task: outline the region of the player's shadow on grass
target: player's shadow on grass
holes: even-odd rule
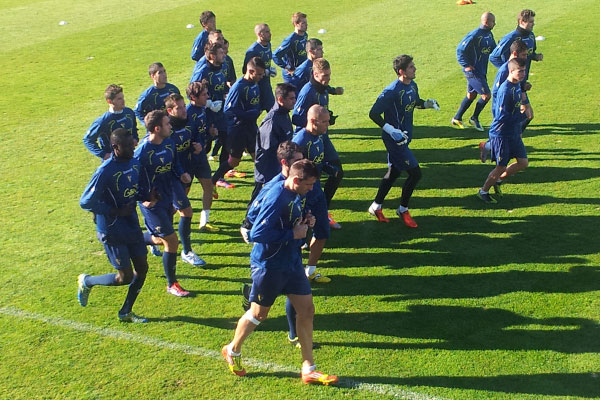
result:
[[[381,266],[396,269],[426,266],[454,266],[481,267],[500,266],[508,264],[554,264],[575,263],[583,265],[590,263],[586,256],[600,253],[600,243],[597,239],[597,228],[600,223],[600,216],[565,216],[555,215],[515,217],[493,217],[429,216],[415,217],[420,226],[414,230],[407,228],[395,217],[387,224],[377,222],[365,212],[365,218],[371,218],[364,222],[343,222],[343,230],[332,234],[322,258],[326,265],[339,268]]]
[[[502,375],[486,377],[478,376],[426,376],[404,377],[351,376],[345,377],[354,381],[376,384],[400,385],[406,387],[432,387],[497,392],[511,395],[522,394],[553,396],[596,398],[600,396],[600,373],[591,373],[558,373],[511,375]]]

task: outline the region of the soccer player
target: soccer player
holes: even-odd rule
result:
[[[208,100],[208,88],[206,82],[191,82],[186,90],[186,94],[190,100],[187,109],[188,122],[190,123],[192,135],[192,176],[195,176],[201,184],[203,189],[202,204],[202,210],[200,216],[200,230],[213,233],[221,230],[209,222],[215,186],[212,185],[211,176],[211,169],[207,159],[207,155],[205,149],[207,138],[217,136],[218,132],[214,125],[209,123],[206,113],[206,104]]]
[[[322,275],[316,271],[317,264],[321,256],[326,242],[330,235],[330,220],[328,214],[328,207],[324,192],[321,188],[320,180],[317,181],[312,190],[307,194],[306,199],[305,208],[315,217],[316,222],[313,228],[313,235],[309,245],[310,250],[305,271],[308,278],[318,283],[329,283],[332,279]],[[293,141],[304,148],[306,158],[314,162],[317,166],[320,174],[324,165],[325,151],[325,146],[323,142],[323,138],[329,126],[330,116],[328,111],[325,107],[315,104],[309,109],[307,119],[307,126],[296,133],[293,139]]]
[[[531,65],[531,61],[543,61],[543,53],[536,53],[537,46],[533,29],[535,21],[535,11],[528,9],[524,9],[519,13],[518,20],[518,25],[516,29],[503,37],[490,55],[490,60],[495,67],[500,68],[503,64],[507,62],[510,56],[510,46],[516,40],[521,40],[528,46],[528,58],[526,64],[525,78],[521,81],[521,89],[525,94],[532,87],[528,82],[529,73]],[[522,132],[524,131],[533,118],[533,110],[530,104],[527,117],[522,123]]]
[[[490,99],[490,89],[487,82],[487,72],[489,55],[496,46],[492,31],[495,25],[495,16],[489,12],[484,12],[481,17],[481,25],[476,29],[468,33],[461,41],[456,50],[457,58],[459,63],[462,67],[467,81],[467,93],[465,97],[462,101],[456,114],[451,121],[451,125],[460,129],[466,128],[462,122],[462,118],[479,93],[480,97],[476,104],[474,112],[468,122],[479,131],[485,131],[479,121],[479,115]]]
[[[344,91],[342,87],[338,87],[332,90],[329,85],[331,74],[331,67],[327,60],[321,58],[313,61],[313,70],[311,80],[300,90],[292,116],[292,122],[296,127],[297,131],[306,126],[307,122],[307,113],[311,106],[316,104],[329,108],[329,93],[341,95]],[[325,148],[324,162],[322,170],[329,175],[323,189],[327,203],[328,209],[332,199],[343,178],[343,168],[337,152],[327,133],[323,134],[323,141]],[[340,229],[341,225],[335,221],[331,215],[329,215],[329,223],[333,229]],[[330,116],[329,125],[334,125],[336,116],[329,110]]]
[[[164,100],[170,93],[181,93],[175,85],[168,83],[166,71],[162,63],[157,62],[150,64],[148,72],[154,84],[144,91],[140,96],[134,110],[136,116],[142,125],[144,127],[144,119],[146,114],[153,110],[164,110]]]
[[[272,187],[267,193],[259,214],[251,232],[255,244],[251,253],[251,272],[253,284],[250,296],[251,308],[239,319],[233,340],[222,348],[222,354],[231,372],[239,376],[247,375],[242,363],[241,352],[244,341],[266,317],[277,296],[283,294],[288,296],[297,313],[297,327],[303,360],[301,378],[304,383],[312,383],[328,385],[338,382],[338,377],[317,371],[314,363],[312,349],[312,340],[314,309],[310,285],[301,266],[300,242],[307,236],[308,222],[302,215],[302,208],[299,195],[303,195],[310,191],[318,178],[318,171],[316,166],[308,160],[300,160],[292,165],[288,178]]]
[[[403,170],[409,174],[403,186],[400,205],[396,211],[397,215],[401,218],[406,226],[412,228],[417,228],[417,224],[410,215],[408,208],[409,201],[416,186],[422,175],[418,162],[408,146],[413,136],[413,108],[431,108],[440,109],[436,101],[431,99],[427,100],[422,100],[419,95],[417,85],[414,81],[416,74],[416,68],[412,57],[408,55],[402,55],[395,58],[393,62],[393,68],[398,78],[385,88],[379,96],[370,111],[369,116],[376,124],[382,128],[382,139],[388,153],[388,170],[381,181],[374,201],[369,208],[369,213],[377,218],[379,222],[390,222],[382,213],[382,204],[387,194]],[[384,118],[380,117],[383,112]]]
[[[195,151],[199,149],[198,145],[192,147],[192,130],[191,125],[188,121],[186,107],[184,99],[180,94],[171,94],[165,100],[166,109],[171,127],[171,133],[170,138],[173,142],[177,153],[176,157],[184,173],[192,176],[192,149]],[[174,197],[173,205],[179,213],[180,217],[178,228],[179,238],[182,245],[181,260],[195,266],[203,266],[207,263],[202,259],[192,250],[191,241],[191,224],[193,216],[193,210],[187,195],[191,187],[192,180],[184,184],[179,180],[173,181]]]
[[[216,30],[216,18],[215,14],[211,11],[207,10],[202,13],[199,18],[199,21],[203,29],[199,35],[195,38],[192,49],[191,54],[191,58],[195,61],[199,61],[204,54],[204,48],[207,42],[209,33]]]
[[[173,204],[176,179],[187,185],[191,180],[190,175],[184,172],[179,163],[174,143],[169,137],[171,133],[171,125],[167,113],[162,110],[153,110],[144,117],[148,134],[141,142],[133,154],[145,170],[151,183],[151,187],[159,194],[159,200],[155,204],[141,203],[140,207],[148,232],[144,234],[144,239],[147,245],[164,245],[164,251],[162,255],[163,266],[168,285],[166,289],[167,293],[180,297],[187,297],[190,293],[183,289],[176,278],[176,264],[179,241],[173,227]],[[186,208],[190,205],[182,204],[182,208]]]
[[[509,74],[505,82],[501,84],[493,103],[493,112],[494,118],[489,130],[489,135],[492,152],[492,160],[496,161],[496,166],[490,173],[478,193],[478,197],[486,203],[497,203],[496,199],[490,196],[489,189],[493,186],[498,186],[508,177],[528,167],[527,153],[521,138],[521,124],[524,117],[525,107],[522,103],[522,96],[520,82],[525,78],[527,62],[516,58],[508,62]],[[516,158],[516,162],[508,165],[511,158]],[[496,193],[501,196],[501,191],[496,187]]]
[[[94,155],[103,160],[110,158],[113,152],[112,146],[110,142],[110,136],[111,132],[119,128],[124,128],[132,135],[135,146],[139,141],[135,113],[129,108],[125,107],[125,102],[122,87],[112,84],[105,89],[104,96],[109,106],[109,110],[95,120],[86,133],[83,138],[84,146]]]
[[[275,101],[272,88],[270,81],[270,78],[276,76],[276,68],[271,66],[272,55],[271,46],[271,32],[269,26],[263,23],[264,24],[257,24],[254,30],[258,40],[250,46],[246,52],[242,70],[242,74],[246,72],[247,65],[250,60],[255,57],[259,57],[264,63],[266,70],[262,78],[258,83],[260,90],[260,106],[262,110],[269,111],[273,106]]]
[[[215,43],[218,43],[224,46],[225,40],[221,30],[216,30],[208,32],[207,39],[204,48],[205,50],[207,45]],[[195,63],[192,75],[202,67],[207,62],[207,58],[205,54]],[[224,70],[225,75],[227,67],[224,62],[223,66]]]
[[[228,159],[220,164],[212,177],[213,183],[222,178],[226,172],[235,168],[240,163],[243,152],[246,151],[254,158],[256,139],[258,129],[256,121],[261,112],[260,99],[260,90],[258,84],[265,74],[266,66],[260,57],[252,57],[246,65],[244,76],[236,81],[227,95],[224,108],[228,124],[227,137],[228,141],[227,148],[229,155]]]
[[[492,89],[492,110],[494,110],[493,105],[494,99],[496,98],[497,92],[501,84],[505,82],[509,74],[508,65],[508,61],[498,69]],[[527,61],[527,46],[523,41],[517,40],[512,43],[510,49],[511,51],[510,60],[516,58]],[[491,149],[489,140],[486,142],[480,142],[479,146],[481,162],[485,163]],[[525,114],[529,119],[531,108],[527,96],[522,92],[522,103],[525,107]],[[494,186],[495,189],[499,189],[499,186]]]
[[[284,39],[283,41],[273,54],[273,59],[274,63],[282,68],[282,75],[285,83],[292,83],[291,78],[296,68],[305,61],[307,57],[306,52],[306,44],[308,37],[306,32],[307,28],[307,15],[301,12],[297,12],[292,15],[292,23],[294,27],[294,32]]]
[[[296,97],[307,82],[310,81],[312,74],[313,61],[318,58],[322,58],[324,53],[323,48],[322,41],[315,38],[311,38],[306,43],[306,49],[307,59],[295,69],[294,73],[289,77],[288,81],[296,87]],[[334,91],[328,90],[330,94],[335,94],[335,88],[330,88]]]
[[[138,316],[132,312],[132,308],[144,283],[148,268],[146,247],[136,211],[136,200],[145,201],[150,206],[156,202],[155,196],[149,192],[149,182],[144,170],[140,168],[139,162],[133,158],[134,148],[134,139],[130,132],[123,128],[117,128],[110,133],[110,142],[113,150],[110,156],[95,172],[81,197],[80,204],[83,209],[93,212],[98,238],[103,245],[109,260],[118,273],[93,276],[82,274],[78,276],[78,301],[82,307],[87,305],[91,288],[97,285],[106,286],[117,286],[130,284],[124,304],[118,313],[119,320],[126,322],[143,323],[148,322],[146,318]]]
[[[236,75],[234,63],[232,59],[229,55],[229,41],[224,38],[224,42],[223,47],[224,47],[225,57],[224,66],[226,79],[229,87],[233,85],[237,79],[237,75]]]

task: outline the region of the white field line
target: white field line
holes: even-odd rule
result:
[[[101,328],[88,323],[79,322],[58,317],[51,317],[10,307],[0,307],[0,314],[22,319],[38,321],[63,328],[94,334],[104,337],[138,343],[158,348],[176,351],[187,354],[214,359],[221,360],[220,351],[209,350],[198,346],[186,345],[167,341],[147,336],[135,334],[109,328]],[[403,389],[399,386],[382,384],[373,384],[342,378],[336,386],[392,396],[397,398],[411,400],[441,400],[440,398]],[[257,368],[274,372],[299,373],[298,369],[279,365],[252,358],[244,358],[244,364]]]

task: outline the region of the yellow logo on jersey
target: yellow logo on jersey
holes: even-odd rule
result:
[[[225,91],[223,90],[225,90],[225,83],[221,83],[223,84],[218,84],[214,86],[214,88],[213,92]]]
[[[124,191],[123,196],[126,198],[134,197],[136,196],[138,192],[136,187],[132,188],[129,188]]]
[[[171,171],[172,169],[172,164],[170,161],[169,163],[164,165],[165,166],[157,166],[156,170],[155,168],[155,173],[158,174],[166,173]]]
[[[255,97],[251,99],[250,102],[251,105],[256,105],[260,103],[260,99],[259,97]]]

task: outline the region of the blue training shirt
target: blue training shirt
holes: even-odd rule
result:
[[[192,130],[191,126],[188,122],[188,119],[181,119],[170,116],[169,117],[172,128],[170,138],[173,142],[177,152],[177,158],[183,171],[192,174],[192,149],[191,145],[192,139]]]
[[[473,72],[481,77],[485,77],[487,73],[489,56],[496,46],[496,44],[491,30],[483,27],[479,27],[466,35],[457,46],[456,52],[457,60],[463,69],[469,66],[475,67]]]
[[[311,79],[300,91],[297,98],[292,115],[292,123],[299,129],[305,127],[307,123],[307,115],[308,111],[313,104],[318,104],[328,109],[329,101],[329,93],[326,87]]]
[[[254,168],[254,174],[255,182],[262,183],[268,182],[281,171],[281,166],[277,157],[277,149],[282,142],[293,139],[293,128],[288,110],[276,103],[273,107],[267,114],[263,120],[259,128],[259,135],[257,138]]]
[[[498,43],[496,47],[492,52],[490,56],[490,60],[493,65],[499,68],[510,59],[510,47],[515,40],[522,40],[527,45],[528,51],[528,55],[525,78],[523,82],[527,81],[528,79],[531,61],[536,55],[536,45],[535,36],[532,31],[528,31],[517,26],[517,28],[503,37]]]
[[[256,125],[256,120],[261,113],[260,100],[260,90],[258,85],[253,82],[247,80],[242,77],[237,80],[231,88],[225,101],[224,110],[227,120],[228,126],[232,126],[242,124],[252,124]]]
[[[399,80],[395,80],[383,90],[375,102],[370,112],[379,115],[384,114],[384,122],[389,124],[396,128],[406,132],[410,141],[412,140],[413,122],[413,113],[415,106],[419,105],[422,101],[419,96],[417,84],[412,80],[407,86]]]
[[[139,141],[136,119],[136,117],[132,109],[126,107],[120,112],[114,112],[108,111],[94,121],[83,137],[84,146],[94,155],[102,159],[107,154],[112,153],[112,148],[110,144],[110,134],[115,130],[119,128],[123,128],[129,131],[135,140]]]
[[[500,86],[497,92],[497,96],[493,104],[493,112],[494,118],[489,129],[489,137],[508,137],[521,134],[521,123],[523,119],[523,115],[520,110],[521,102],[521,93],[520,83],[513,83],[506,80]]]
[[[208,40],[208,36],[209,32],[207,30],[203,29],[197,36],[194,41],[191,52],[191,60],[198,61],[204,54],[204,47]]]
[[[282,41],[273,54],[273,60],[275,64],[282,68],[282,74],[284,81],[289,82],[290,76],[285,69],[295,69],[307,59],[306,47],[306,43],[308,39],[308,35],[306,32],[302,35],[298,35],[295,31]]]
[[[160,89],[155,87],[154,85],[145,90],[140,96],[134,110],[135,114],[142,126],[145,126],[144,119],[145,115],[154,110],[161,110],[165,109],[164,99],[171,94],[175,93],[180,94],[179,90],[174,84],[166,83],[165,87]]]

